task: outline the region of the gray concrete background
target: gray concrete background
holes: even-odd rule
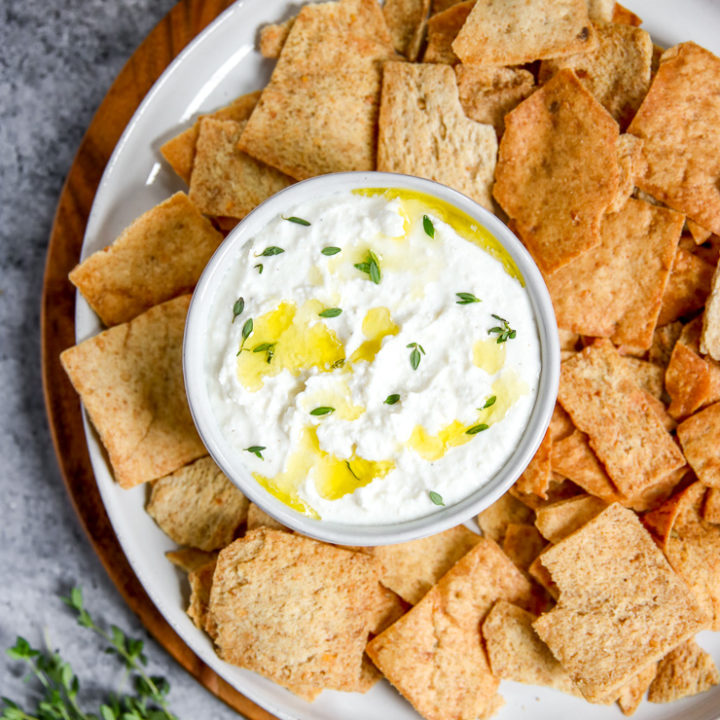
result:
[[[60,477],[48,431],[41,388],[39,318],[42,279],[47,241],[58,196],[84,131],[115,76],[140,42],[175,3],[171,0],[0,0],[0,650],[13,645],[18,634],[35,644],[59,648],[81,678],[81,696],[88,711],[97,711],[97,698],[107,690],[122,690],[123,672],[117,661],[102,653],[103,643],[79,626],[58,598],[76,583],[84,589],[88,607],[105,623],[114,623],[146,641],[151,673],[164,675],[171,684],[170,702],[179,719],[228,719],[240,717],[205,690],[148,637],[136,617],[127,609],[93,552],[73,512]],[[27,705],[34,685],[25,683],[19,667],[2,653],[0,657],[0,693]]]

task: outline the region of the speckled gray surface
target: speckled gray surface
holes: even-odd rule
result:
[[[81,694],[91,704],[104,689],[120,689],[123,675],[116,661],[102,653],[102,645],[77,625],[58,598],[74,584],[83,586],[89,607],[104,621],[115,623],[137,636],[147,636],[106,575],[76,519],[60,477],[47,428],[41,388],[39,314],[45,251],[58,195],[86,126],[112,81],[135,48],[173,4],[171,0],[4,0],[0,4],[0,480],[0,648],[11,646],[19,633],[38,645],[46,640],[64,653],[84,682]],[[196,718],[225,720],[239,717],[200,686],[149,638],[147,644],[151,671],[165,675],[171,683],[171,705],[181,720]],[[0,693],[24,702],[30,698],[32,685],[24,683],[18,666],[3,655],[0,659]]]

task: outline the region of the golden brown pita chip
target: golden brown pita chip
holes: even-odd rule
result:
[[[477,517],[477,522],[484,536],[493,540],[501,546],[509,524],[527,524],[533,521],[534,512],[528,507],[509,493],[505,493],[494,503],[480,513]]]
[[[649,33],[630,25],[607,23],[596,26],[598,45],[594,50],[558,59],[542,61],[538,82],[543,83],[562,68],[572,69],[585,85],[616,120],[622,129],[628,126],[648,91],[650,83],[652,52],[652,42]]]
[[[533,562],[528,569],[528,574],[542,586],[548,593],[551,597],[557,600],[559,593],[558,587],[557,586],[552,579],[551,575],[542,563],[542,552]]]
[[[154,482],[146,509],[166,534],[179,544],[210,551],[230,545],[239,526],[247,519],[249,501],[222,472],[210,457],[204,457]]]
[[[91,255],[70,272],[69,278],[108,327],[128,321],[157,304],[192,291],[202,271],[223,238],[184,193],[179,192],[142,215],[129,225],[111,245]]]
[[[554,443],[559,441],[572,434],[576,430],[570,417],[560,404],[556,402],[553,412],[549,427],[550,432]]]
[[[460,101],[466,115],[474,121],[493,125],[498,136],[502,135],[504,128],[504,116],[535,90],[535,80],[533,75],[525,69],[484,67],[457,65],[455,69]]]
[[[654,703],[663,703],[670,702],[706,691],[720,682],[720,674],[711,656],[707,653],[693,640],[688,640],[669,653],[659,662],[656,675],[649,689],[648,700]]]
[[[667,368],[674,346],[682,331],[683,326],[681,322],[677,321],[666,325],[656,327],[653,334],[653,341],[648,354],[648,360],[663,368]]]
[[[600,228],[600,243],[546,277],[559,326],[576,332],[595,337],[608,337],[627,351],[639,354],[650,347],[664,292],[683,225],[683,216],[670,210],[630,198],[618,212],[603,216]]]
[[[373,617],[378,577],[376,562],[365,554],[351,552],[290,533],[259,527],[220,552],[210,597],[209,614],[216,631],[216,642],[220,656],[226,661],[253,670],[287,685],[310,685],[340,689],[354,689],[359,681],[364,647]]]
[[[620,174],[618,189],[615,197],[608,206],[606,213],[618,212],[632,195],[635,189],[635,178],[644,171],[645,162],[642,153],[642,140],[624,132],[618,139],[618,162]]]
[[[720,489],[720,401],[690,416],[677,427],[677,434],[688,462],[696,474],[698,478],[704,485]]]
[[[617,701],[623,714],[627,716],[634,714],[641,702],[657,671],[657,667],[654,663],[647,666],[645,669],[635,676],[632,681],[622,689]]]
[[[618,126],[570,70],[562,70],[506,116],[504,133],[500,145],[494,196],[514,222],[519,235],[543,270],[551,273],[600,242],[600,218],[616,194],[619,181],[617,154]]]
[[[516,488],[522,493],[532,493],[544,499],[547,499],[547,492],[551,479],[551,453],[553,440],[550,428],[548,428],[538,449],[528,465],[520,477],[516,482]]]
[[[696,245],[699,245],[705,242],[711,237],[712,233],[691,220],[687,220],[686,225]]]
[[[165,553],[166,557],[177,567],[184,572],[188,573],[200,567],[217,558],[217,552],[208,552],[189,547],[190,548],[183,548],[173,551],[169,551]]]
[[[492,672],[500,678],[528,684],[549,687],[574,695],[580,694],[573,684],[568,674],[537,635],[532,626],[535,617],[532,613],[501,599],[494,606],[482,624],[482,632]]]
[[[450,718],[488,718],[496,708],[496,695],[499,682],[491,672],[480,639],[480,624],[496,600],[503,599],[522,605],[527,603],[531,594],[531,584],[492,541],[481,537],[480,542],[455,565],[425,596],[414,608],[369,643],[367,651],[372,660],[421,715],[429,720],[446,720]]]
[[[278,530],[290,530],[277,521],[271,516],[266,513],[254,503],[250,502],[248,507],[247,516],[247,532],[255,529],[259,527],[265,527]]]
[[[710,295],[707,300],[703,316],[703,323],[702,332],[700,340],[700,349],[702,353],[708,354],[715,360],[720,362],[720,263],[715,270],[711,285]]]
[[[454,51],[464,64],[479,65],[518,65],[543,58],[558,57],[591,50],[597,45],[596,32],[588,17],[587,0],[505,0],[498,2],[492,0],[478,0],[452,45]]]
[[[544,548],[547,544],[535,526],[527,524],[508,524],[502,546],[503,550],[516,566],[526,571]]]
[[[639,387],[651,395],[658,399],[662,398],[664,391],[664,368],[654,363],[634,357],[625,356],[624,361]]]
[[[590,495],[582,495],[567,499],[538,509],[535,523],[540,533],[550,542],[555,544],[577,530],[607,507],[607,503],[597,497]]]
[[[396,57],[380,5],[374,0],[341,0],[337,2],[306,5],[301,9],[288,35],[272,76],[242,134],[239,147],[252,156],[298,180],[329,172],[375,169],[376,129],[381,79],[381,62]]]
[[[459,3],[460,0],[432,0],[431,5],[431,16],[438,14]]]
[[[707,617],[682,581],[673,571],[633,512],[615,503],[569,536],[543,553],[541,560],[560,590],[558,603],[553,610],[541,616],[532,626],[562,664],[585,697],[591,701],[601,701],[610,696],[616,697],[640,670],[657,660],[706,625]]]
[[[190,598],[187,613],[194,623],[199,629],[204,630],[206,623],[211,590],[217,559],[215,558],[188,573],[188,579],[191,590]]]
[[[452,43],[466,20],[475,3],[475,0],[466,0],[463,2],[455,3],[430,18],[427,27],[427,44],[423,59],[427,63],[443,63],[453,65],[460,61],[452,50]]]
[[[701,258],[679,246],[677,251],[663,296],[661,308],[658,318],[658,325],[665,325],[690,314],[703,307],[710,292],[714,267]]]
[[[703,519],[710,523],[716,524],[720,524],[720,490],[712,488],[709,488],[706,494],[705,501],[703,506],[702,515]]]
[[[448,570],[481,540],[480,536],[461,525],[437,534],[409,542],[364,549],[379,561],[381,568],[381,582],[411,604],[416,604]]]
[[[459,101],[455,75],[452,69],[444,65],[389,62],[384,65],[382,98],[380,113],[377,166],[380,171],[396,172],[423,177],[440,182],[462,192],[488,209],[493,207],[491,192],[497,154],[497,140],[493,126],[480,124],[466,118]]]
[[[642,19],[630,10],[618,3],[615,3],[613,10],[611,21],[614,23],[631,25],[637,27],[642,24]]]
[[[280,23],[270,24],[262,27],[260,31],[259,46],[261,54],[267,58],[274,59],[278,58],[292,26],[296,18],[292,17]]]
[[[207,453],[197,433],[187,404],[182,369],[182,345],[185,322],[190,296],[185,295],[154,307],[128,323],[113,327],[63,352],[61,361],[105,447],[116,479],[124,489],[168,474]]]
[[[383,12],[395,49],[410,60],[415,61],[418,57],[425,30],[431,0],[387,0],[383,5]]]
[[[519,491],[516,485],[511,486],[508,492],[530,508],[535,511],[539,508],[566,498],[572,497],[582,493],[582,489],[577,485],[558,473],[552,473],[550,483],[546,492],[547,497],[543,499],[533,493],[523,493]]]
[[[160,148],[160,152],[176,173],[189,185],[194,160],[196,144],[202,115],[192,126],[167,142]],[[205,116],[216,119],[240,122],[249,118],[260,96],[260,90],[239,97],[228,105]]]
[[[236,147],[246,123],[205,118],[201,120],[190,184],[190,198],[204,214],[241,219],[267,198],[291,184],[294,180],[275,169],[251,157]]]
[[[600,23],[611,22],[615,5],[614,0],[587,0],[589,18],[592,22],[597,24]]]
[[[684,458],[648,401],[646,395],[629,376],[621,357],[608,340],[599,340],[563,364],[558,398],[570,415],[577,428],[588,435],[589,443],[604,466],[613,483],[626,498],[633,498],[641,495],[672,472],[685,464]]]
[[[649,91],[627,131],[644,139],[644,154],[648,163],[646,174],[636,180],[639,187],[713,232],[720,235],[720,189],[717,184],[720,173],[720,158],[716,150],[720,144],[720,59],[693,42],[679,44],[664,53]]]

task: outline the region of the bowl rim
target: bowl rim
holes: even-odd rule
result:
[[[392,544],[428,536],[466,522],[493,503],[508,490],[526,468],[543,439],[554,410],[559,380],[560,360],[559,340],[552,302],[540,271],[521,242],[501,220],[470,198],[451,188],[434,181],[407,175],[375,171],[358,171],[321,175],[293,184],[267,199],[240,221],[219,246],[206,266],[193,293],[187,315],[182,352],[185,389],[192,417],[199,435],[209,454],[224,473],[251,501],[282,524],[307,536],[330,543],[360,546]],[[205,336],[208,318],[222,275],[227,271],[226,260],[237,252],[238,247],[286,208],[314,196],[323,197],[349,190],[389,188],[418,191],[447,202],[470,216],[493,235],[513,259],[525,282],[537,327],[540,344],[540,375],[534,405],[518,445],[499,469],[489,480],[458,502],[421,517],[395,523],[354,525],[311,518],[289,508],[255,481],[236,456],[217,424],[210,404],[205,375]]]

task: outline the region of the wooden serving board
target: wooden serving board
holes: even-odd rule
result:
[[[75,290],[66,277],[79,260],[85,229],[96,191],[106,165],[124,129],[147,92],[170,63],[190,41],[230,4],[232,0],[181,0],[154,29],[137,49],[115,80],[97,111],[82,141],[61,192],[50,236],[43,287],[41,324],[43,387],[51,434],[63,478],[75,510],[108,574],[129,606],[156,640],[192,675],[211,692],[250,720],[277,720],[273,716],[240,694],[197,657],[170,626],[152,603],[130,566],[116,537],[102,503],[91,465],[83,428],[80,401],[59,362],[60,352],[75,344]]]

